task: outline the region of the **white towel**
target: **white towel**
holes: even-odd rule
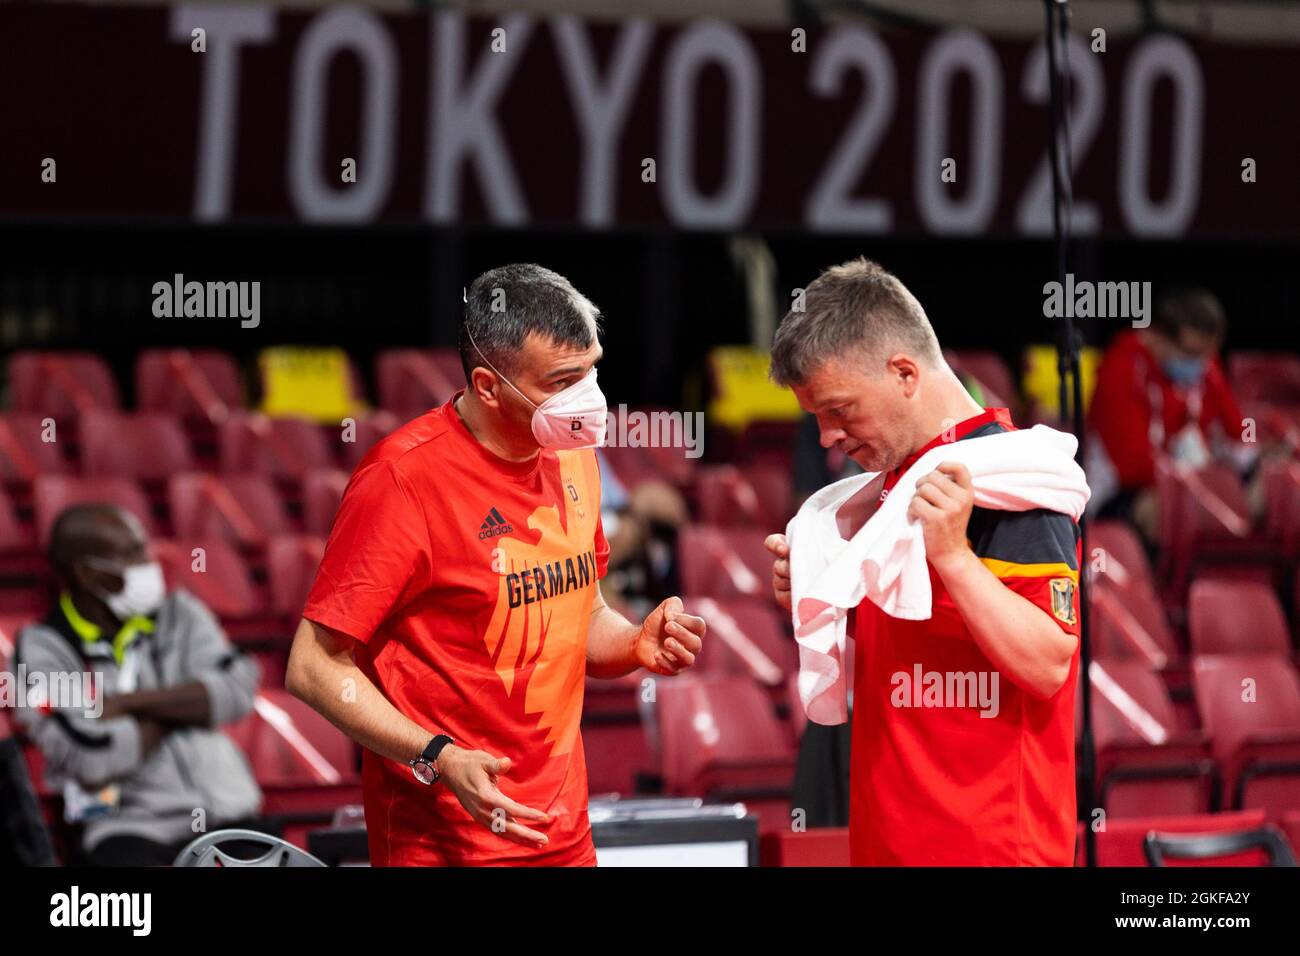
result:
[[[932,597],[921,523],[906,518],[917,481],[945,461],[961,462],[970,471],[976,507],[1013,511],[1046,509],[1067,514],[1077,521],[1083,513],[1090,493],[1083,471],[1075,461],[1077,438],[1040,424],[1032,428],[946,443],[923,454],[903,475],[873,516],[847,541],[840,535],[835,518],[840,507],[880,474],[867,473],[838,481],[812,495],[786,527],[790,553],[793,622],[800,655],[799,692],[809,719],[820,724],[840,724],[847,719],[847,678],[844,668],[847,611],[868,598],[889,615],[906,620],[925,620],[931,617]]]

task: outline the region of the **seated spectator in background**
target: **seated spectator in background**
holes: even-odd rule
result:
[[[56,861],[48,832],[35,794],[31,786],[21,748],[13,737],[9,715],[0,709],[0,866],[42,866],[55,865]]]
[[[1117,333],[1103,356],[1089,413],[1090,442],[1087,469],[1093,496],[1088,512],[1096,517],[1116,517],[1132,522],[1151,543],[1157,538],[1155,463],[1160,453],[1198,468],[1217,460],[1228,462],[1244,474],[1251,473],[1257,457],[1254,445],[1243,442],[1243,416],[1217,356],[1226,335],[1226,314],[1216,297],[1206,290],[1192,289],[1169,293],[1157,303],[1151,326]]]
[[[257,664],[232,648],[213,614],[188,591],[166,592],[160,567],[151,559],[144,530],[133,515],[110,505],[91,504],[69,507],[55,520],[49,558],[64,590],[46,619],[20,631],[13,666],[26,676],[27,698],[14,714],[42,751],[51,782],[63,789],[66,819],[82,824],[81,849],[93,865],[160,865],[172,862],[179,850],[201,833],[234,825],[256,827],[248,819],[259,812],[262,797],[243,754],[219,728],[251,711],[258,679]],[[93,675],[88,693],[70,691]]]
[[[662,600],[677,590],[677,583],[671,579],[676,531],[691,518],[683,495],[668,483],[658,480],[643,480],[628,490],[620,480],[601,448],[596,450],[600,472],[601,490],[601,520],[610,548],[608,571],[603,593],[607,602],[621,613],[645,616]]]

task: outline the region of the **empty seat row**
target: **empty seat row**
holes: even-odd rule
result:
[[[348,480],[346,471],[327,468],[306,472],[302,477],[297,500],[301,505],[301,521],[294,518],[280,488],[265,475],[252,474],[221,476],[200,472],[173,473],[165,485],[167,523],[161,526],[142,485],[130,478],[86,478],[74,476],[46,475],[36,480],[32,495],[34,529],[26,529],[14,516],[16,510],[0,490],[0,551],[44,549],[57,516],[75,503],[102,502],[117,505],[134,514],[151,535],[172,534],[180,537],[220,539],[248,549],[262,548],[275,536],[298,532],[327,537]]]
[[[41,475],[79,473],[93,477],[118,476],[158,482],[177,472],[195,470],[203,463],[177,417],[166,413],[93,410],[82,416],[75,455],[57,420],[51,422],[34,413],[7,413],[0,415],[0,480],[10,484],[29,484]],[[223,474],[261,473],[285,480],[295,480],[314,468],[355,467],[372,445],[400,424],[392,414],[379,413],[334,427],[292,418],[273,418],[254,412],[239,412],[226,419],[218,429],[216,467]]]
[[[1118,816],[1195,813],[1220,808],[1259,807],[1276,816],[1288,811],[1300,811],[1300,675],[1285,656],[1266,654],[1212,654],[1196,658],[1191,675],[1200,727],[1186,727],[1176,714],[1165,683],[1139,660],[1094,660],[1090,667],[1099,798],[1108,813]]]

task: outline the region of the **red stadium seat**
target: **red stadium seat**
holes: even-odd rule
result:
[[[287,823],[327,823],[337,807],[361,802],[359,774],[355,771],[357,746],[325,718],[284,690],[267,688],[258,693],[253,712],[223,729],[245,753],[264,796],[263,813],[284,816]]]
[[[9,495],[0,486],[0,567],[4,566],[3,557],[16,553],[20,555],[34,550],[35,542],[31,530],[19,521],[14,505]]]
[[[1300,811],[1293,811],[1284,814],[1279,825],[1289,842],[1298,859],[1300,859]]]
[[[778,469],[787,476],[793,475],[794,449],[800,425],[800,420],[786,421],[772,421],[758,420],[747,423],[736,438],[731,439],[728,431],[716,431],[709,437],[714,438],[724,434],[734,446],[736,460],[752,465],[761,465]]]
[[[305,474],[302,481],[302,496],[304,528],[309,535],[328,536],[344,492],[349,480],[349,474],[338,468],[313,469]]]
[[[1112,578],[1098,574],[1091,577],[1091,587],[1088,593],[1090,610],[1093,615],[1093,638],[1096,655],[1113,659],[1139,659],[1149,668],[1161,671],[1180,669],[1185,666],[1185,657],[1178,644],[1161,603],[1150,588],[1135,587],[1127,590],[1114,584]]]
[[[1236,351],[1228,359],[1228,370],[1234,396],[1241,402],[1261,401],[1294,405],[1300,404],[1300,357],[1272,351]]]
[[[652,752],[658,755],[666,792],[679,795],[695,795],[725,799],[742,799],[748,796],[773,796],[788,792],[793,779],[794,751],[773,712],[771,702],[756,683],[747,677],[686,674],[673,679],[655,681]]]
[[[20,521],[13,503],[0,485],[0,612],[40,608],[45,602],[44,573],[46,569],[45,555],[37,547],[33,530],[29,525]]]
[[[1186,468],[1167,459],[1159,459],[1156,467],[1158,496],[1160,505],[1159,536],[1165,563],[1164,574],[1178,600],[1182,600],[1192,573],[1197,567],[1210,563],[1218,565],[1272,565],[1277,547],[1255,532],[1244,488],[1238,476],[1231,469],[1221,465],[1213,465],[1197,470]]]
[[[220,350],[147,349],[138,354],[135,367],[136,402],[139,410],[172,414],[185,421],[200,421],[216,425],[244,403],[243,383],[238,365],[231,355]]]
[[[788,675],[797,669],[797,646],[779,611],[768,601],[750,598],[683,597],[683,604],[708,622],[708,639],[696,665],[705,673],[745,675],[765,686],[783,688]]]
[[[280,480],[298,482],[310,469],[336,466],[334,455],[322,427],[303,419],[275,418],[253,412],[237,412],[220,426],[220,462],[222,473],[231,474],[253,472],[270,475]]]
[[[405,420],[390,412],[379,410],[357,419],[354,440],[342,442],[343,458],[345,465],[349,471],[354,470],[364,457],[377,442],[401,426]]]
[[[626,412],[647,416],[643,419],[630,419],[624,416],[621,409],[610,408],[610,428],[602,452],[618,479],[629,489],[647,480],[659,480],[683,490],[694,483],[698,459],[687,457],[687,449],[678,444],[657,445],[633,444],[633,440],[640,441],[635,426],[638,421],[644,422],[646,440],[655,435],[662,436],[664,432],[662,423],[670,420],[661,416],[679,414],[667,409],[650,407],[637,407]],[[671,431],[667,433],[670,440],[685,438]],[[620,444],[626,438],[628,444]]]
[[[1273,819],[1285,811],[1300,809],[1300,678],[1285,657],[1274,655],[1206,655],[1193,660],[1193,678],[1202,725],[1210,739],[1221,770],[1223,806],[1232,808],[1263,807]]]
[[[1084,561],[1091,567],[1095,559],[1099,562],[1097,571],[1111,579],[1118,586],[1127,590],[1142,585],[1154,586],[1154,578],[1146,552],[1135,529],[1126,522],[1114,520],[1101,520],[1088,523]]]
[[[772,600],[771,583],[772,556],[763,545],[768,532],[760,530],[693,525],[680,528],[677,545],[678,561],[682,590],[692,594],[716,597],[764,597]]]
[[[296,627],[323,556],[325,543],[324,538],[301,535],[281,535],[273,539],[268,547],[267,560],[271,607],[273,613],[287,617]]]
[[[71,464],[63,455],[64,445],[59,443],[58,422],[54,422],[53,442],[44,440],[49,433],[46,423],[47,416],[37,413],[7,412],[0,415],[0,480],[11,485],[30,485],[40,474],[63,474],[71,471]]]
[[[1189,594],[1188,627],[1192,655],[1223,654],[1273,654],[1285,657],[1292,652],[1284,612],[1275,592],[1271,587],[1254,582],[1211,579],[1198,579],[1192,583]]]
[[[1019,391],[1012,374],[1006,363],[998,353],[984,350],[944,350],[944,357],[955,373],[968,375],[977,381],[983,392],[983,406],[988,407],[1008,407],[1015,415],[1020,405]]]
[[[90,409],[117,409],[121,405],[116,381],[106,361],[100,356],[86,352],[60,352],[23,351],[13,354],[9,364],[9,379],[13,409],[58,419],[73,419]]]
[[[33,498],[37,538],[42,548],[48,544],[50,532],[57,516],[68,507],[74,504],[101,502],[118,506],[135,515],[152,538],[158,530],[147,499],[139,484],[131,478],[119,477],[92,478],[57,475],[43,475],[34,482]]]
[[[768,530],[772,532],[783,531],[793,514],[793,497],[792,478],[789,470],[771,465],[755,464],[741,468],[731,465],[710,466],[699,469],[697,475],[698,509],[701,523],[716,525],[734,525]]]
[[[1157,592],[1154,578],[1146,552],[1135,530],[1124,522],[1105,520],[1088,524],[1083,554],[1085,565],[1090,571],[1089,601],[1094,623],[1092,632],[1095,656],[1113,659],[1139,658],[1151,668],[1165,672],[1178,671],[1181,677],[1178,683],[1185,684],[1185,657]]]
[[[1096,831],[1097,865],[1109,867],[1148,867],[1143,845],[1147,834],[1153,831],[1172,834],[1207,834],[1244,832],[1258,829],[1265,824],[1265,813],[1259,809],[1247,811],[1172,817],[1167,816],[1106,820],[1104,829]],[[1232,857],[1208,861],[1180,861],[1174,865],[1197,866],[1263,866],[1267,860],[1261,851],[1252,851]],[[1077,863],[1083,865],[1085,851],[1084,828],[1088,823],[1079,823]]]
[[[1097,754],[1096,775],[1101,804],[1111,818],[1202,813],[1213,810],[1214,766],[1204,734],[1180,729],[1175,709],[1162,679],[1138,660],[1094,660],[1089,668],[1094,690],[1093,724]]]
[[[444,403],[456,391],[465,385],[459,354],[456,350],[391,349],[378,353],[375,362],[375,378],[380,406],[406,421]],[[445,357],[449,351],[454,365]]]
[[[324,717],[283,689],[267,688],[258,692],[253,712],[224,729],[248,756],[258,785],[265,787],[307,786],[353,782],[357,779],[355,764],[356,745]]]
[[[149,481],[161,481],[178,472],[194,469],[194,460],[188,440],[177,419],[170,415],[159,413],[130,413],[105,410],[91,410],[82,415],[80,434],[82,472],[89,477],[122,476]]]
[[[221,621],[233,640],[270,636],[271,626],[267,623],[268,605],[264,593],[257,587],[243,558],[233,546],[218,537],[199,541],[155,540],[152,547],[163,569],[168,589],[184,588],[200,599]],[[276,621],[274,627],[275,636],[285,636],[282,622]]]
[[[219,476],[198,472],[188,472],[172,476],[168,484],[168,498],[175,536],[183,538],[220,538],[246,548],[263,548],[272,536],[289,533],[293,528],[287,509],[273,482],[267,476],[255,474]]]
[[[1263,466],[1263,477],[1266,501],[1265,529],[1270,539],[1278,543],[1280,553],[1286,560],[1294,560],[1300,556],[1300,462],[1293,460],[1267,462]]]
[[[847,827],[820,827],[798,832],[789,829],[775,830],[762,834],[760,840],[760,865],[766,867],[850,867],[850,852],[849,831]]]

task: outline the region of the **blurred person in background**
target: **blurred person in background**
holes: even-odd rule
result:
[[[31,785],[21,747],[13,736],[13,730],[8,713],[0,709],[0,866],[47,866],[56,864],[53,848],[36,795]]]
[[[682,494],[670,484],[658,479],[642,480],[629,490],[620,480],[601,449],[596,449],[600,468],[602,524],[610,547],[608,574],[602,584],[602,591],[611,607],[626,615],[644,616],[674,588],[673,574],[676,532],[690,520],[689,509]]]
[[[1182,289],[1169,292],[1158,301],[1149,327],[1118,332],[1106,350],[1100,366],[1088,418],[1089,427],[1096,440],[1089,443],[1088,476],[1095,493],[1088,512],[1098,518],[1118,518],[1133,523],[1151,547],[1157,536],[1156,460],[1161,454],[1196,469],[1217,461],[1230,465],[1247,480],[1256,476],[1261,454],[1257,444],[1243,441],[1244,417],[1229,385],[1219,357],[1228,325],[1223,307],[1213,294],[1203,289]],[[1262,500],[1257,488],[1250,495],[1257,509]]]
[[[42,622],[25,627],[18,635],[14,663],[27,674],[27,695],[15,717],[42,752],[51,781],[61,787],[68,821],[81,824],[81,850],[91,865],[167,865],[200,833],[233,826],[255,829],[262,798],[243,753],[220,729],[251,711],[258,682],[258,665],[231,646],[213,613],[188,591],[166,591],[160,566],[152,559],[145,531],[134,515],[109,504],[80,504],[62,511],[53,527],[48,558],[63,587],[56,605]],[[55,699],[50,689],[91,678],[95,679],[79,701]]]

